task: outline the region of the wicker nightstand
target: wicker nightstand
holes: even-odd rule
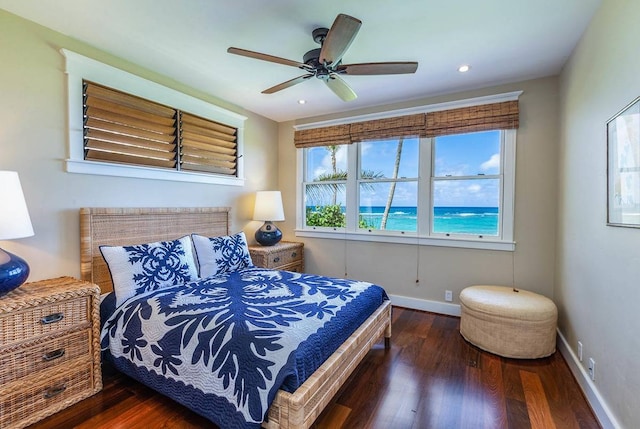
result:
[[[99,289],[96,285],[69,277],[53,279],[26,284],[0,298],[0,428],[23,428],[100,391],[102,387],[99,339]]]
[[[254,265],[265,268],[280,270],[299,272],[303,272],[304,268],[304,243],[296,242],[281,242],[271,246],[263,246],[257,245],[249,246],[249,251]]]

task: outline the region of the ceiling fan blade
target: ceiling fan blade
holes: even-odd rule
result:
[[[346,102],[354,100],[358,97],[353,90],[349,87],[345,81],[336,74],[332,73],[329,78],[325,80],[326,85],[341,99]]]
[[[295,67],[303,69],[307,69],[309,67],[305,64],[300,62],[279,57],[261,53],[238,48],[231,47],[227,49],[228,54],[229,53],[265,61],[286,65]]]
[[[352,75],[375,75],[398,74],[408,74],[415,73],[418,67],[418,62],[379,62],[377,63],[345,64],[341,65],[336,68],[337,73]]]
[[[306,74],[274,86],[261,92],[264,94],[271,94],[285,89],[300,83],[314,76],[313,74]]]
[[[338,14],[322,45],[319,59],[321,64],[337,64],[341,59],[348,48],[354,39],[362,23],[361,21],[356,18],[343,14]]]

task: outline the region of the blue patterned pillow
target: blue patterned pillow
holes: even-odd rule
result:
[[[200,278],[205,278],[224,273],[237,271],[249,267],[253,266],[249,252],[246,237],[243,231],[231,236],[223,236],[211,238],[193,234],[192,237],[199,267]]]
[[[109,268],[118,306],[131,297],[140,293],[169,286],[178,285],[197,279],[197,270],[193,254],[190,236],[186,236],[173,241],[166,241],[128,246],[100,246],[100,250]]]

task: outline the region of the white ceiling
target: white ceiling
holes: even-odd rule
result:
[[[297,0],[33,0],[0,0],[0,8],[92,45],[100,49],[274,120],[281,121],[349,110],[558,74],[602,0],[325,0],[316,2]],[[296,68],[228,54],[226,48],[233,46],[299,61],[307,50],[319,47],[312,39],[311,32],[316,27],[329,27],[340,12],[362,19],[363,24],[355,40],[343,58],[344,63],[396,61],[418,61],[419,65],[416,75],[350,76],[343,77],[359,96],[357,100],[346,103],[337,98],[320,80],[313,79],[271,95],[260,94],[264,89],[303,74]],[[460,64],[471,64],[472,70],[464,75],[455,71]],[[308,100],[305,105],[298,105],[298,99]]]

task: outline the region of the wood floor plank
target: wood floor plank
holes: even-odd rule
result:
[[[312,429],[501,429],[574,428],[595,429],[600,427],[562,356],[557,353],[548,358],[533,360],[506,359],[483,351],[465,341],[459,333],[459,318],[420,311],[394,307],[391,349],[385,349],[383,340],[379,341],[367,355],[315,423]],[[33,425],[29,429],[156,429],[178,429],[217,428],[211,422],[169,399],[115,371],[103,373],[105,387],[101,392],[59,413]]]
[[[552,417],[551,412],[542,384],[538,375],[529,371],[525,371],[521,370],[520,372],[526,404],[532,429],[556,429],[555,423]]]
[[[485,408],[486,406],[484,425],[485,428],[504,428],[508,427],[506,398],[500,360],[497,356],[485,353],[480,355],[481,366],[482,384],[485,388],[484,390],[485,398]]]
[[[522,401],[512,398],[507,398],[506,402],[507,410],[508,429],[531,429],[531,425],[527,408],[526,403]],[[497,429],[500,426],[496,426]]]

